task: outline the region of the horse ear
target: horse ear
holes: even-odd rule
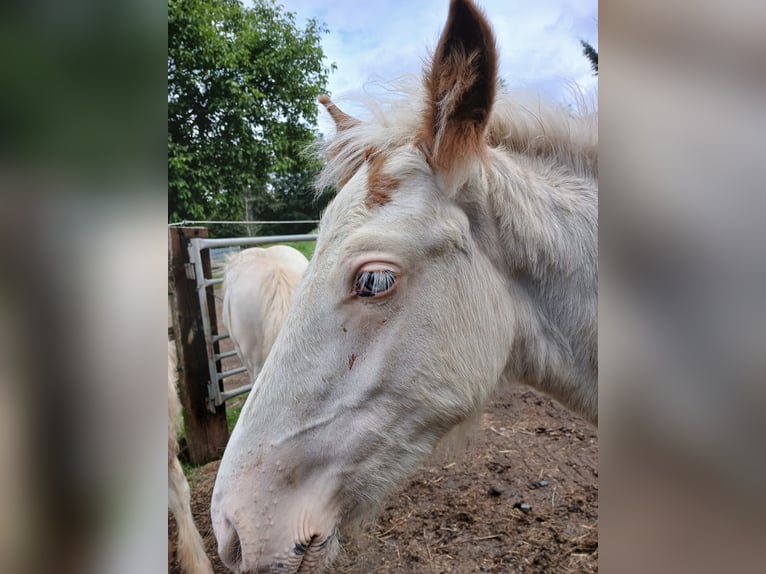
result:
[[[334,104],[329,96],[325,94],[319,96],[318,100],[326,109],[335,123],[337,131],[342,131],[359,124],[359,120],[350,116],[344,112]]]
[[[331,99],[328,95],[323,94],[318,97],[318,101],[325,107],[335,124],[337,135],[351,128],[361,124],[361,121],[349,115],[341,110]],[[353,168],[340,175],[336,185],[338,190],[345,186],[345,185],[362,163],[362,159],[360,157]],[[339,143],[332,144],[326,149],[327,157],[332,158],[337,157],[343,150],[347,143],[341,139]],[[367,157],[363,158],[366,162]]]
[[[426,101],[425,116],[418,139],[429,155],[432,167],[453,176],[478,155],[483,155],[486,145],[484,139],[489,116],[495,97],[497,78],[497,55],[494,36],[488,21],[479,8],[471,0],[451,0],[448,19],[425,77]]]

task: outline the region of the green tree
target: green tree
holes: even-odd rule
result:
[[[293,220],[294,214],[316,216],[323,205],[314,202],[310,183],[320,166],[304,149],[317,138],[317,96],[324,91],[332,66],[325,65],[320,36],[328,30],[315,20],[308,20],[304,28],[297,26],[294,13],[287,12],[273,0],[254,0],[251,7],[244,7],[240,0],[168,0],[168,150],[169,220],[196,219],[239,220],[269,216]]]
[[[580,40],[580,43],[583,49],[583,54],[587,57],[590,62],[594,75],[598,76],[598,53],[591,44],[584,40]]]

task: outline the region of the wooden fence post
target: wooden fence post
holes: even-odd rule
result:
[[[191,462],[197,466],[220,457],[228,439],[225,405],[217,406],[214,413],[209,410],[207,402],[208,395],[207,386],[210,379],[207,358],[207,348],[203,332],[200,306],[193,273],[187,274],[190,262],[187,244],[191,237],[207,238],[208,233],[205,227],[169,227],[170,258],[169,267],[169,284],[172,293],[174,334],[178,353],[179,387],[183,411],[185,433]],[[209,286],[207,294],[213,333],[217,333],[214,290]],[[206,274],[210,274],[210,259],[208,250],[202,250],[203,264]]]

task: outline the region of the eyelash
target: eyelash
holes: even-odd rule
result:
[[[382,295],[391,289],[394,285],[396,281],[396,275],[393,270],[385,269],[380,270],[362,271],[357,274],[354,284],[354,294],[359,297],[374,297]]]

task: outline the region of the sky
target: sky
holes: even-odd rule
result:
[[[296,14],[297,23],[304,26],[307,19],[314,18],[326,24],[330,33],[322,35],[322,43],[328,63],[335,63],[338,67],[330,76],[328,88],[334,99],[344,104],[343,109],[354,115],[354,100],[344,101],[343,97],[366,92],[375,94],[376,85],[408,75],[421,76],[424,60],[435,46],[447,16],[449,0],[278,0],[287,10]],[[598,79],[593,76],[589,62],[583,54],[579,39],[584,39],[598,49],[598,0],[479,0],[494,29],[499,51],[500,75],[509,86],[544,94],[564,103],[573,102],[572,89],[574,84],[586,93],[595,93]],[[320,130],[328,134],[332,124],[326,114],[320,114]]]

